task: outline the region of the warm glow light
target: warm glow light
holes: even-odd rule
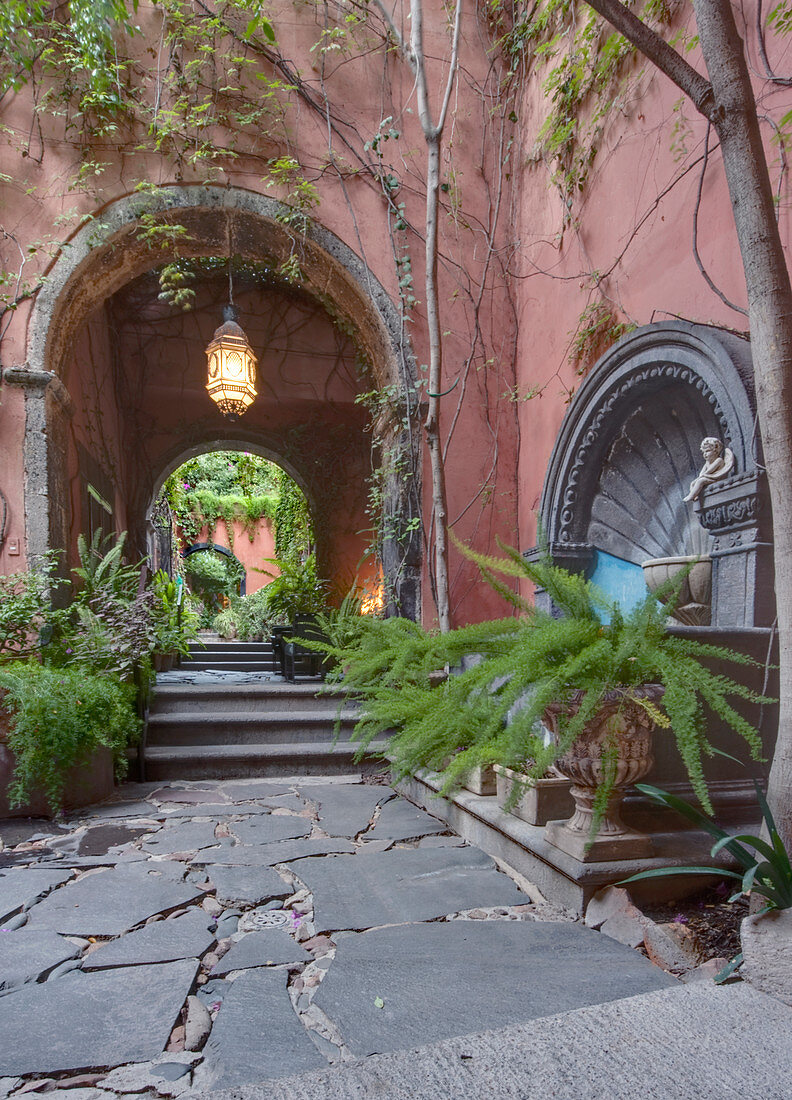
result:
[[[258,393],[255,386],[256,370],[256,358],[241,327],[238,323],[235,309],[228,305],[224,310],[224,323],[218,328],[206,349],[208,368],[207,391],[223,415],[232,420],[238,419],[252,403]]]
[[[376,586],[372,592],[367,592],[361,602],[360,607],[361,614],[366,615],[380,615],[384,607],[384,585],[381,576],[376,583]]]

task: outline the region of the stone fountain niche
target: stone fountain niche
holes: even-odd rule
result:
[[[551,457],[540,506],[540,518],[553,560],[571,569],[583,571],[624,604],[633,604],[646,593],[645,562],[689,557],[711,559],[711,580],[691,572],[692,593],[688,593],[680,620],[687,625],[726,629],[770,626],[775,618],[772,574],[771,523],[755,417],[749,344],[720,330],[678,321],[641,327],[612,348],[591,371],[570,406]],[[687,503],[684,499],[702,467],[701,442],[713,436],[734,454],[734,467],[725,478],[703,488],[697,500]]]
[[[569,407],[551,457],[540,505],[540,519],[551,558],[559,565],[585,574],[628,607],[647,594],[643,565],[650,559],[707,556],[711,563],[711,594],[706,581],[686,597],[691,607],[673,631],[749,654],[763,666],[774,653],[772,626],[775,618],[770,515],[755,414],[749,343],[720,330],[680,321],[642,327],[619,342],[592,369]],[[756,811],[751,777],[761,777],[763,765],[749,761],[744,768],[716,756],[707,767],[715,810],[724,821],[750,822]],[[655,736],[655,766],[647,781],[689,798],[690,788],[672,739]],[[703,488],[696,501],[684,501],[703,464],[701,444],[705,437],[714,437],[733,453],[734,464],[728,476]],[[647,832],[679,827],[678,823],[660,821],[657,810],[634,794],[625,803],[625,820]],[[759,725],[765,744],[765,757],[771,758],[778,718],[774,707],[746,708],[746,718]],[[764,667],[743,670],[724,662],[722,671],[774,696],[778,690],[772,672],[766,685]],[[712,720],[709,733],[718,747],[745,760],[745,748],[728,729]],[[553,611],[547,593],[537,592],[537,603]],[[525,554],[530,560],[540,553],[536,547]]]

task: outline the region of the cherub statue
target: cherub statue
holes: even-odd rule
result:
[[[701,451],[705,460],[704,465],[697,476],[690,485],[689,493],[683,498],[685,502],[695,501],[705,487],[728,476],[733,471],[735,464],[735,456],[730,448],[725,448],[719,439],[712,437],[706,437],[701,444]]]

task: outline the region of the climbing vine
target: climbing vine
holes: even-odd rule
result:
[[[272,463],[253,454],[220,451],[200,456],[185,463],[170,475],[163,487],[162,494],[169,504],[174,520],[186,545],[196,542],[203,529],[207,531],[208,541],[212,541],[219,521],[224,519],[231,550],[234,545],[234,525],[239,522],[252,543],[263,518],[275,523],[278,506],[282,471]]]

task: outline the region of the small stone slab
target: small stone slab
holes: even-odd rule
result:
[[[319,826],[331,836],[354,837],[367,828],[377,806],[395,796],[395,792],[387,787],[358,784],[333,784],[304,787],[299,792],[303,798],[319,805]]]
[[[88,974],[78,972],[0,998],[0,1075],[44,1074],[146,1061],[156,1057],[164,1048],[198,970],[197,960],[185,960],[154,966],[141,966]]]
[[[93,821],[111,818],[123,818],[160,819],[167,816],[165,812],[159,810],[150,802],[139,800],[135,801],[106,803],[90,807],[90,810],[80,810],[69,815],[70,820],[89,819]]]
[[[111,847],[117,847],[126,843],[130,843],[146,833],[152,831],[152,826],[123,824],[109,824],[90,828],[86,832],[81,838],[77,850],[77,855],[81,857],[90,856],[94,857],[106,855]]]
[[[210,973],[214,976],[222,976],[232,971],[279,964],[309,962],[312,958],[311,954],[293,939],[284,928],[274,927],[265,931],[252,932],[244,935],[220,960]]]
[[[119,967],[152,964],[190,958],[200,958],[214,942],[215,936],[208,930],[212,920],[209,914],[199,909],[173,919],[158,921],[111,941],[88,954],[83,963],[83,971],[91,971]]]
[[[289,788],[279,783],[268,783],[259,781],[247,782],[226,782],[218,789],[231,800],[239,802],[245,800],[269,799],[290,794]]]
[[[146,862],[118,865],[115,869],[96,872],[62,888],[40,902],[31,913],[29,927],[46,928],[66,934],[89,936],[116,936],[157,913],[164,913],[188,904],[206,892],[177,879],[171,864]]]
[[[188,789],[168,788],[162,788],[150,793],[149,799],[170,803],[187,804],[212,803],[223,797],[217,789],[206,789],[192,788]]]
[[[316,909],[314,921],[317,932],[371,928],[380,925],[429,920],[471,908],[524,904],[527,899],[507,876],[495,870],[489,857],[476,848],[441,848],[437,849],[394,850],[364,857],[343,855],[300,861],[299,877],[314,894]]]
[[[367,835],[367,839],[375,840],[387,840],[394,842],[450,831],[448,824],[437,819],[403,799],[392,799],[382,807],[377,823]]]
[[[234,816],[244,816],[258,814],[269,814],[272,807],[255,803],[248,803],[236,805],[232,803],[212,803],[198,805],[182,806],[168,812],[168,820],[174,819],[197,818],[215,818]]]
[[[19,930],[0,934],[0,993],[6,993],[30,982],[36,982],[61,963],[80,955],[81,949],[53,932],[45,930],[32,930],[24,927]]]
[[[220,844],[221,840],[215,836],[216,821],[212,820],[205,822],[180,821],[174,824],[167,823],[154,837],[143,843],[142,848],[150,853],[159,854],[199,850]]]
[[[632,950],[579,925],[554,922],[452,922],[412,925],[338,936],[335,959],[313,1000],[338,1026],[354,1056],[419,1047],[457,1035],[492,1029],[669,987],[677,983]]]
[[[269,814],[254,817],[244,821],[231,823],[232,832],[242,844],[253,845],[263,844],[307,836],[311,830],[311,821],[305,818],[288,815],[275,815]]]
[[[419,845],[420,848],[453,847],[460,847],[465,846],[466,842],[463,838],[458,836],[430,835],[420,840]]]
[[[232,867],[210,866],[207,872],[216,890],[217,900],[225,905],[237,903],[251,905],[257,905],[270,900],[286,898],[294,892],[294,887],[286,883],[275,871],[268,867]]]
[[[12,818],[10,819],[0,819],[0,839],[7,848],[13,847],[20,843],[27,842],[36,837],[40,838],[45,835],[54,838],[65,831],[49,819],[39,818]]]
[[[32,905],[55,887],[67,882],[74,874],[70,871],[33,868],[25,869],[13,868],[0,873],[0,924],[17,912]]]
[[[286,986],[286,972],[259,968],[248,970],[234,981],[224,999],[203,1052],[205,1060],[197,1084],[201,1087],[226,1088],[310,1071],[327,1065],[326,1060],[321,1056],[292,1008]]]
[[[198,854],[192,862],[193,866],[218,866],[222,865],[251,866],[271,866],[277,863],[287,863],[308,857],[330,854],[354,853],[356,849],[353,843],[342,838],[318,838],[311,838],[287,840],[257,847],[242,845],[222,850],[216,854],[213,850]]]

